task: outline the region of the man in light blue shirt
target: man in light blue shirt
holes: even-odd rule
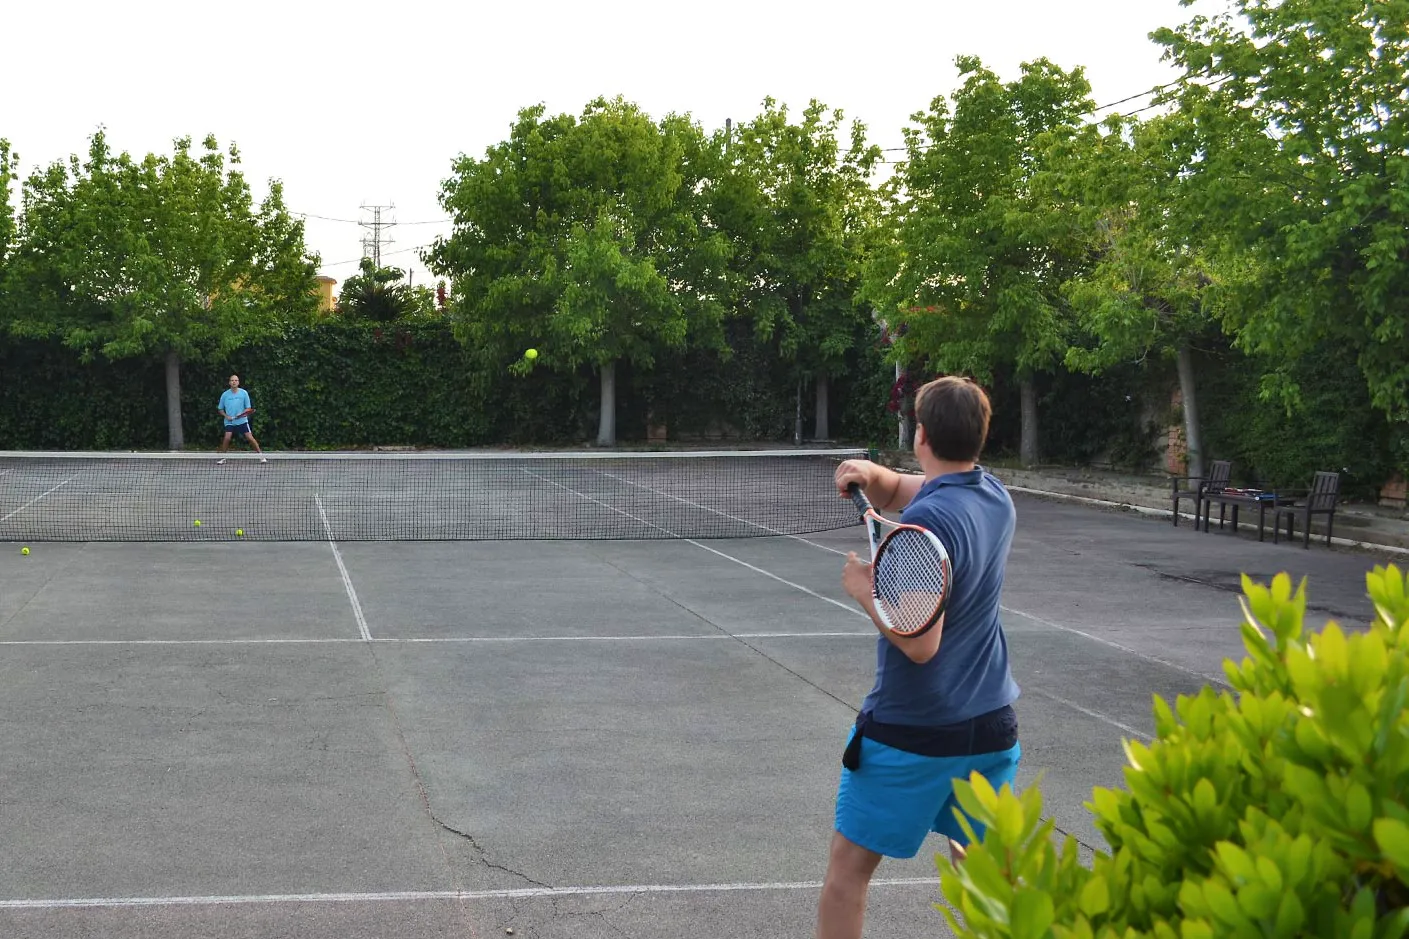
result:
[[[249,417],[253,410],[248,392],[241,388],[238,375],[231,375],[229,379],[229,388],[222,393],[219,403],[219,411],[224,421],[224,434],[219,450],[222,455],[216,463],[223,464],[227,461],[223,455],[228,449],[232,436],[237,436],[251,444],[260,455],[260,463],[267,463],[267,459],[263,457],[261,448],[251,431]]]

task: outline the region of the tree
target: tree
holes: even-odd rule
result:
[[[405,272],[396,268],[377,268],[372,259],[363,257],[359,265],[359,272],[343,281],[338,300],[338,313],[346,317],[382,323],[413,317],[424,317],[434,314],[434,298],[429,287],[415,288],[404,282]]]
[[[528,346],[539,350],[538,365],[566,370],[589,364],[599,371],[601,393],[598,444],[615,443],[615,368],[623,360],[648,369],[662,351],[683,349],[688,342],[722,343],[721,275],[728,243],[704,221],[702,193],[707,176],[718,169],[701,129],[687,119],[672,114],[658,124],[626,100],[597,98],[579,116],[546,116],[542,105],[522,109],[508,139],[487,149],[484,159],[460,158],[442,189],[441,204],[455,219],[451,237],[438,239],[426,258],[433,273],[456,280],[453,311],[461,339],[491,355],[517,359]]]
[[[1023,64],[1020,79],[1004,84],[974,56],[956,60],[964,82],[950,106],[942,96],[934,99],[929,110],[912,116],[920,127],[905,128],[906,157],[888,187],[893,239],[879,247],[869,267],[866,292],[887,321],[908,327],[895,346],[901,358],[923,358],[941,371],[966,373],[987,381],[1000,369],[1015,371],[1020,387],[1022,418],[1020,456],[1027,465],[1038,460],[1036,375],[1059,364],[1067,349],[1071,323],[1060,289],[1084,258],[1076,222],[1064,206],[1049,203],[1049,194],[1033,188],[1033,178],[1045,169],[1053,146],[1077,132],[1080,116],[1093,108],[1081,68],[1067,73],[1045,59]]]
[[[1236,0],[1236,15],[1196,16],[1178,28],[1158,30],[1153,37],[1167,49],[1165,55],[1195,77],[1168,93],[1183,115],[1184,191],[1191,211],[1218,222],[1206,244],[1214,278],[1207,299],[1241,348],[1283,363],[1263,378],[1262,396],[1292,409],[1299,405],[1296,362],[1328,343],[1355,350],[1374,405],[1395,421],[1409,420],[1409,194],[1409,105],[1404,95],[1409,49],[1409,4],[1402,0]]]
[[[864,124],[852,121],[849,144],[844,150],[836,138],[844,115],[813,99],[797,124],[790,122],[787,108],[767,97],[761,115],[738,127],[736,137],[725,140],[727,169],[716,186],[711,210],[735,247],[731,269],[735,301],[749,312],[759,337],[776,340],[780,354],[796,369],[799,382],[811,376],[817,395],[815,438],[828,437],[828,377],[842,369],[844,359],[871,322],[857,303],[862,238],[874,215],[876,192],[868,182],[881,155],[879,148],[866,145]]]
[[[12,151],[10,142],[0,137],[0,264],[7,257],[14,243],[16,232],[14,212],[10,201],[12,183],[16,177],[18,158]]]
[[[1182,155],[1176,145],[1182,118],[1178,115],[1141,122],[1117,117],[1072,138],[1053,159],[1051,171],[1041,183],[1050,186],[1080,222],[1092,263],[1079,268],[1063,288],[1081,331],[1094,342],[1073,344],[1064,357],[1066,366],[1093,374],[1120,363],[1173,358],[1177,366],[1189,475],[1203,476],[1203,456],[1193,358],[1193,345],[1210,331],[1211,321],[1203,301],[1207,265],[1199,251],[1204,221],[1190,214],[1181,190]]]
[[[138,163],[125,152],[115,156],[101,131],[92,136],[86,162],[75,156],[32,174],[27,180],[15,264],[26,307],[11,325],[19,334],[58,337],[87,356],[99,354],[112,358],[156,356],[165,361],[170,447],[184,446],[180,408],[180,364],[186,359],[227,352],[301,314],[311,316],[316,309],[315,260],[305,253],[302,223],[293,219],[284,207],[281,184],[272,180],[269,194],[256,209],[244,176],[228,166],[214,136],[205,138],[200,155],[192,155],[190,138],[177,139],[172,157],[148,155]],[[237,149],[228,150],[230,165],[240,163]]]
[[[0,331],[13,313],[7,309],[14,293],[9,281],[9,261],[17,235],[17,229],[11,200],[11,188],[17,172],[18,160],[8,140],[0,138]]]

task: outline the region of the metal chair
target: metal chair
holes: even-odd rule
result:
[[[1327,547],[1331,545],[1333,521],[1338,501],[1340,473],[1319,471],[1315,475],[1311,488],[1303,494],[1294,492],[1293,496],[1305,500],[1291,505],[1280,505],[1275,509],[1274,522],[1274,543],[1279,543],[1281,520],[1286,518],[1289,541],[1294,539],[1294,523],[1297,518],[1302,519],[1303,533],[1303,548],[1309,548],[1312,515],[1325,515],[1327,519],[1325,536]]]
[[[1206,494],[1212,492],[1219,492],[1226,488],[1230,480],[1232,462],[1228,461],[1213,461],[1210,473],[1206,477],[1178,476],[1171,476],[1173,510],[1172,515],[1174,527],[1178,526],[1180,499],[1192,498],[1195,503],[1195,526],[1197,530],[1203,501]],[[1181,487],[1181,481],[1193,484],[1186,487]]]

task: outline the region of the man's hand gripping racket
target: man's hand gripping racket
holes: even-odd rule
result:
[[[846,489],[859,511],[866,526],[872,554],[872,591],[877,616],[885,626],[900,636],[913,637],[922,635],[938,623],[946,608],[952,583],[952,563],[947,551],[938,537],[921,526],[893,522],[878,513],[856,483],[851,483]]]

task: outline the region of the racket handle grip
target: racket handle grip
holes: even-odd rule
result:
[[[847,485],[847,491],[858,511],[864,516],[872,507],[869,501],[858,484],[853,482]]]

